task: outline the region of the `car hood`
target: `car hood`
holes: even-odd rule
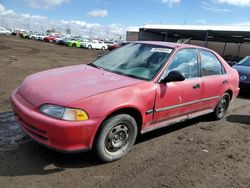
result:
[[[81,99],[112,90],[128,86],[142,83],[144,81],[112,73],[102,70],[86,65],[78,65],[74,66],[66,67],[61,68],[53,69],[34,74],[26,78],[18,89],[18,93],[26,100],[35,106],[39,106],[46,103],[59,105],[66,106]]]
[[[235,65],[232,67],[234,68],[239,72],[239,76],[240,75],[250,76],[250,66]]]

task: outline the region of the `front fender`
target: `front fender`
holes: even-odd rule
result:
[[[154,108],[155,96],[155,84],[152,82],[143,82],[145,83],[125,87],[123,88],[113,90],[102,93],[80,100],[69,105],[69,107],[76,108],[80,108],[84,110],[89,114],[89,118],[100,118],[104,119],[114,112],[126,108],[133,108],[138,110],[141,114],[143,123],[142,126],[144,126],[151,122],[154,114],[146,114],[147,110],[151,110]]]

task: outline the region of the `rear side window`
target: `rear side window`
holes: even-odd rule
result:
[[[215,55],[211,52],[203,50],[200,51],[201,61],[201,66],[202,76],[220,75],[225,74],[225,72],[224,68],[221,63]]]

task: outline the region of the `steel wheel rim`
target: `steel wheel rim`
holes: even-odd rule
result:
[[[129,138],[130,136],[129,132],[129,128],[124,124],[121,124],[114,126],[109,132],[106,137],[105,142],[105,148],[108,153],[112,154],[116,154],[121,152],[127,147]]]

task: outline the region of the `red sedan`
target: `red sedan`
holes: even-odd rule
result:
[[[109,44],[108,45],[108,49],[109,51],[113,50],[117,48],[119,48],[130,43],[126,42],[119,42],[121,43]]]
[[[43,41],[47,42],[51,42],[56,41],[54,40],[60,36],[45,36],[43,39]]]
[[[239,77],[237,71],[233,69],[214,51],[204,48],[189,45],[160,42],[134,42],[107,54],[88,65],[80,65],[54,69],[34,74],[26,78],[20,86],[11,94],[11,103],[21,128],[32,138],[43,145],[56,150],[66,152],[71,152],[94,149],[101,160],[108,162],[116,160],[127,154],[131,149],[136,139],[137,135],[199,116],[210,113],[217,119],[223,118],[231,100],[237,96],[239,91]]]

